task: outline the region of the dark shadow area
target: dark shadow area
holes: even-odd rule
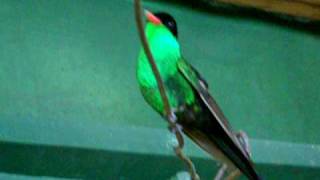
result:
[[[144,154],[139,154],[92,149],[69,147],[43,145],[25,144],[6,142],[0,142],[0,152],[1,156],[0,161],[0,171],[5,173],[31,175],[32,176],[45,176],[69,178],[92,179],[140,179],[144,176],[147,179],[161,180],[166,179],[174,175],[178,172],[184,170],[183,164],[174,156],[164,156]],[[198,159],[194,159],[196,166],[199,167],[199,173],[204,177],[208,177],[212,176],[215,165],[212,160]]]
[[[158,2],[165,3],[169,3],[190,8],[194,10],[203,12],[228,18],[237,19],[246,19],[256,21],[262,21],[266,23],[277,25],[293,29],[307,33],[310,33],[319,36],[320,34],[320,21],[315,21],[279,14],[264,11],[253,8],[234,6],[236,5],[229,5],[218,3],[211,5],[202,1],[188,0],[158,0]]]
[[[273,164],[272,165],[268,164],[260,164],[257,166],[259,172],[265,180],[266,179],[298,179],[305,180],[303,179],[313,180],[318,179],[316,178],[320,176],[320,172],[319,169],[315,168],[306,167],[298,166],[279,165]]]
[[[0,142],[0,171],[5,173],[29,175],[34,176],[45,176],[69,178],[92,179],[147,179],[160,180],[167,179],[184,170],[185,168],[180,160],[173,156],[166,156],[123,152],[81,148],[43,145],[25,144],[6,142]],[[257,167],[260,174],[267,179],[311,179],[320,176],[320,171],[314,168],[285,166],[265,164],[258,164]],[[217,164],[212,160],[206,159],[192,158],[202,179],[211,179],[217,170]]]

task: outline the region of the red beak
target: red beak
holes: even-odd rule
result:
[[[148,20],[149,21],[156,25],[158,25],[162,23],[160,19],[154,15],[154,14],[147,10],[145,10],[145,15]]]

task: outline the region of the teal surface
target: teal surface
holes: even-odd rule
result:
[[[57,178],[42,176],[38,177],[40,176],[31,176],[19,175],[15,175],[3,173],[0,173],[0,179],[7,180],[76,180],[74,179],[61,178]]]
[[[166,124],[143,100],[138,88],[135,76],[136,61],[140,46],[135,26],[131,1],[55,1],[32,1],[3,0],[0,4],[0,127],[1,154],[9,152],[8,156],[0,158],[0,172],[43,176],[55,176],[65,178],[99,178],[89,173],[119,178],[143,176],[143,168],[151,168],[145,170],[150,177],[167,178],[183,167],[172,154],[157,154],[157,148],[137,141],[145,139],[144,127],[166,132]],[[275,24],[243,18],[239,18],[194,10],[177,4],[157,3],[152,1],[144,4],[151,10],[166,10],[176,18],[179,28],[179,37],[184,57],[200,71],[208,82],[211,91],[235,129],[242,129],[259,142],[270,142],[265,151],[260,144],[254,146],[254,158],[263,156],[267,152],[274,150],[270,155],[266,155],[267,162],[255,159],[266,176],[293,179],[311,178],[319,175],[319,151],[320,137],[318,132],[320,111],[320,69],[320,36]],[[45,166],[46,160],[33,155],[34,159],[24,156],[26,152],[33,154],[47,153],[46,157],[67,159],[63,167],[72,167],[65,173],[59,173],[59,161]],[[143,129],[137,135],[115,131],[108,140],[113,142],[104,142],[105,134],[114,127],[133,128]],[[278,162],[274,155],[278,153],[273,147],[279,141],[284,142],[290,161],[283,159]],[[216,165],[207,157],[199,157],[200,168],[205,177],[212,177],[212,173],[209,165]],[[306,149],[298,149],[298,153],[290,147],[290,143],[302,144]],[[121,144],[125,146],[131,151],[124,155],[116,148]],[[93,144],[89,145],[82,141],[84,136],[94,140]],[[139,155],[134,149],[145,149],[146,155]],[[306,152],[313,152],[304,160],[298,159]],[[171,166],[175,161],[177,165],[166,171],[166,166]],[[75,143],[79,149],[68,151]],[[110,167],[103,158],[112,160]],[[19,156],[28,163],[20,164]],[[88,165],[97,164],[95,171]],[[295,172],[301,172],[301,176],[294,176]],[[197,157],[199,152],[197,150],[192,156]],[[161,140],[158,146],[165,146]],[[150,169],[164,170],[155,172]],[[287,154],[284,147],[281,152]],[[138,163],[129,163],[134,159]],[[163,163],[158,166],[155,161]],[[48,149],[46,145],[55,147]],[[121,135],[122,141],[117,141]],[[278,174],[273,174],[276,169]]]
[[[28,122],[29,126],[25,123],[14,121],[15,125],[9,126],[4,126],[1,122],[2,132],[2,136],[6,141],[0,141],[0,170],[9,173],[23,174],[34,177],[42,176],[51,177],[85,179],[140,179],[144,177],[157,180],[168,179],[177,173],[186,170],[181,162],[173,155],[172,146],[175,142],[173,137],[167,130],[163,129],[135,127],[128,127],[106,126],[100,123],[94,123],[70,124],[65,122],[57,123],[53,126],[47,123],[36,122],[32,120]],[[310,145],[280,142],[267,140],[251,140],[250,141],[252,147],[253,159],[257,166],[259,172],[265,179],[316,179],[320,174],[320,158],[319,153],[320,149],[320,145]],[[185,150],[186,154],[191,157],[195,164],[200,175],[204,179],[212,179],[217,169],[217,164],[206,154],[193,144],[187,140]],[[64,127],[69,127],[69,132],[64,131]],[[45,132],[38,130],[45,129]]]

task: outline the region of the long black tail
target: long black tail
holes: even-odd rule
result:
[[[240,150],[238,145],[234,143],[234,142],[230,137],[220,125],[219,123],[215,123],[214,121],[210,120],[204,124],[206,124],[206,125],[202,127],[204,132],[213,143],[216,144],[217,148],[221,151],[222,151],[225,156],[241,171],[250,179],[255,180],[259,180],[261,179],[257,173],[251,160],[247,158],[247,156]]]

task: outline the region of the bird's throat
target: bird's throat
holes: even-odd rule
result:
[[[163,80],[164,81],[177,72],[177,63],[180,58],[180,49],[179,44],[176,39],[166,27],[162,25],[154,25],[148,22],[146,29],[146,33],[148,42],[153,56],[158,69]],[[140,52],[138,60],[137,74],[138,80],[140,85],[146,87],[152,87],[157,86],[157,83],[155,77],[148,60],[145,54],[143,48]]]

